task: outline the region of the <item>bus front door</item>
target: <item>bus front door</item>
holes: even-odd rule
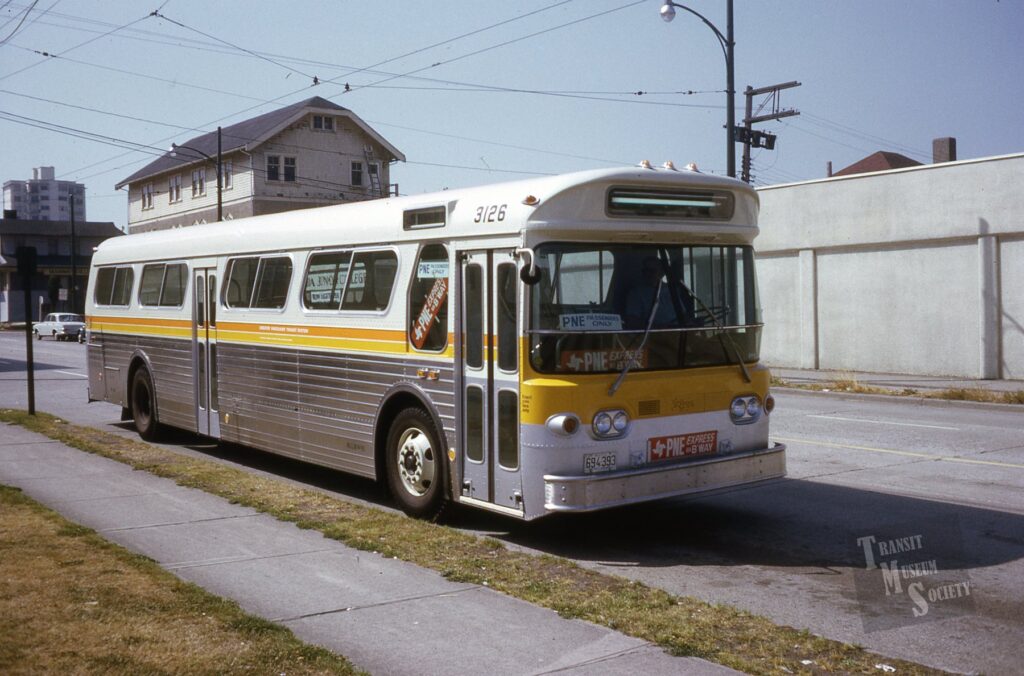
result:
[[[194,271],[193,316],[193,352],[194,396],[197,432],[216,438],[220,437],[218,409],[217,366],[217,331],[216,327],[217,289],[217,277],[215,269],[196,269]]]
[[[519,512],[523,511],[519,434],[519,400],[518,277],[516,263],[509,250],[469,251],[460,255],[460,279],[461,297],[456,346],[461,372],[461,444],[462,496]]]

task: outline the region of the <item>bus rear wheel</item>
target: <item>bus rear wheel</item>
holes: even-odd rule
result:
[[[159,425],[156,412],[156,398],[151,376],[146,368],[142,367],[135,372],[132,381],[131,390],[132,418],[138,433],[144,440],[151,441],[156,439],[159,434]]]
[[[406,514],[420,518],[435,520],[439,517],[446,504],[445,488],[447,472],[444,449],[432,418],[421,408],[411,407],[401,411],[392,422],[387,441],[386,471],[389,489],[393,497]]]

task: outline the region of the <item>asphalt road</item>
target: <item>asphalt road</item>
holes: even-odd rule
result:
[[[470,510],[455,510],[451,525],[499,537],[515,547],[564,556],[589,567],[632,578],[669,591],[736,606],[827,637],[855,643],[885,654],[956,671],[1012,674],[1021,672],[1024,614],[1024,412],[1005,407],[924,403],[917,400],[778,392],[772,435],[788,445],[789,477],[771,484],[698,498],[672,500],[589,515],[552,517],[528,525]],[[114,405],[85,403],[84,345],[36,341],[37,409],[130,435]],[[380,497],[372,483],[228,445],[218,446],[184,433],[169,440],[170,446],[379,505]],[[0,333],[0,407],[26,407],[22,334]]]

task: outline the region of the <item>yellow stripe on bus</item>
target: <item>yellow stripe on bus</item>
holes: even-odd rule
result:
[[[236,343],[254,345],[280,345],[389,354],[408,354],[412,352],[404,331],[313,325],[278,324],[266,322],[222,322],[216,324],[216,340],[221,343]],[[100,317],[88,317],[88,326],[91,330],[117,334],[157,336],[173,338],[192,338],[192,321],[156,318]],[[454,334],[449,334],[447,348],[435,356],[454,358]]]

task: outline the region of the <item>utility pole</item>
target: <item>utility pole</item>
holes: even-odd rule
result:
[[[75,223],[75,216],[74,212],[75,208],[74,194],[72,192],[69,196],[70,219],[71,233],[71,283],[70,287],[71,301],[71,313],[78,313],[77,292],[77,247]]]
[[[779,103],[781,90],[801,86],[800,82],[792,81],[785,83],[754,89],[748,85],[745,90],[746,101],[745,116],[742,127],[737,128],[738,141],[742,143],[744,147],[742,163],[742,180],[747,183],[751,183],[751,160],[750,151],[751,147],[764,148],[770,150],[774,149],[776,138],[774,134],[753,130],[753,124],[798,115],[799,111],[792,109],[781,110]],[[753,97],[768,94],[768,98],[762,103],[758,110],[759,115],[754,115],[753,108]],[[770,103],[772,112],[765,114],[760,114]]]

